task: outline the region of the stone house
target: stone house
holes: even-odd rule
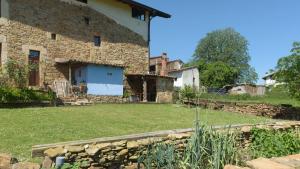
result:
[[[35,64],[38,68],[30,71],[27,83],[29,87],[36,88],[50,88],[56,91],[58,96],[62,98],[72,97],[79,87],[83,85],[86,89],[86,95],[90,100],[102,102],[121,101],[124,90],[131,95],[140,95],[140,100],[147,101],[147,77],[149,74],[149,63],[150,21],[155,17],[171,18],[169,14],[163,12],[153,8],[131,0],[20,0],[0,0],[0,48],[1,65],[4,65],[8,59],[18,60],[26,64]],[[141,84],[130,84],[134,80],[133,75],[143,82]],[[169,78],[159,77],[165,80],[172,84],[173,80]],[[161,81],[156,77],[151,77],[152,81]],[[161,88],[160,90],[169,92],[169,89]],[[165,97],[164,91],[161,98]],[[162,100],[158,98],[155,100]]]
[[[199,71],[197,67],[183,67],[184,63],[179,59],[170,61],[166,53],[164,53],[160,56],[150,58],[150,65],[149,70],[150,68],[150,74],[154,74],[162,76],[167,76],[175,78],[174,87],[178,88],[182,88],[186,85],[192,86],[195,90],[199,90],[200,86],[200,78]]]

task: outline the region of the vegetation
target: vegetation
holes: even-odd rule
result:
[[[289,90],[290,95],[300,100],[300,42],[295,42],[293,45],[293,49],[290,51],[293,53],[289,56],[279,59],[277,66],[276,80],[286,83]]]
[[[268,157],[266,158],[285,156],[287,155],[300,153],[300,136],[299,129],[296,131],[291,130],[285,131],[278,131],[262,129],[259,129],[255,128],[257,129],[252,129],[251,134],[251,149],[252,155],[254,158],[263,157]]]
[[[297,100],[290,97],[289,93],[286,86],[284,85],[278,85],[280,86],[269,88],[268,88],[265,95],[263,96],[250,96],[249,94],[235,95],[227,95],[213,94],[203,93],[199,95],[200,98],[205,99],[223,101],[241,102],[250,103],[267,103],[276,105],[283,104],[289,104],[295,106],[300,106],[300,101]]]
[[[114,136],[163,130],[182,128],[190,128],[191,124],[194,120],[194,109],[189,109],[178,105],[138,104],[105,104],[103,105],[98,105],[82,107],[69,107],[35,108],[9,109],[0,109],[0,117],[1,121],[0,126],[0,152],[6,153],[11,153],[20,159],[25,158],[30,158],[31,145],[52,143],[66,141],[88,139],[100,137]],[[207,110],[201,110],[200,117],[200,121],[209,125],[239,124],[246,123],[254,123],[267,122],[271,121],[270,119],[259,117],[219,111]]]
[[[229,131],[229,127],[225,132],[220,132],[208,127],[204,126],[199,126],[198,120],[196,123],[195,132],[191,138],[188,142],[183,153],[178,151],[173,145],[162,144],[162,143],[155,145],[149,147],[147,153],[139,158],[139,163],[143,163],[147,169],[156,168],[170,169],[174,168],[180,168],[184,169],[189,168],[198,169],[202,168],[211,169],[222,169],[227,164],[234,164],[238,163],[238,151],[237,134]]]
[[[185,84],[184,88],[180,89],[180,98],[183,99],[187,99],[189,101],[192,99],[196,97],[196,93],[192,86],[186,85]]]
[[[35,101],[53,101],[55,98],[55,94],[52,92],[48,92],[40,91],[24,88],[16,88],[4,87],[0,87],[0,103],[29,103]]]
[[[241,35],[232,28],[228,28],[223,30],[217,30],[207,34],[205,38],[201,39],[195,51],[193,60],[190,64],[199,66],[200,74],[201,74],[200,79],[203,84],[208,87],[222,87],[225,85],[236,83],[252,83],[256,82],[257,78],[257,74],[254,69],[254,68],[249,65],[250,57],[248,51],[248,41]]]

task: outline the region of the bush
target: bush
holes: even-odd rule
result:
[[[235,164],[238,162],[236,161],[238,154],[237,147],[238,147],[236,134],[228,131],[226,132],[219,132],[210,128],[203,126],[199,127],[196,127],[196,130],[194,134],[188,142],[186,147],[183,153],[178,152],[172,144],[170,145],[163,143],[153,145],[148,148],[146,155],[142,155],[139,159],[139,163],[143,163],[147,169],[156,168],[174,169],[177,168],[189,168],[198,169],[202,168],[211,169],[221,169],[227,164]]]
[[[252,142],[250,147],[251,149],[252,155],[254,158],[261,157],[265,157],[269,158],[274,157],[284,156],[292,154],[300,153],[300,138],[299,131],[294,131],[290,130],[286,131],[279,131],[271,130],[271,131],[264,129],[258,129],[256,128],[251,130],[251,142]]]
[[[27,89],[23,89],[4,87],[0,87],[0,103],[17,103],[15,102],[27,103],[35,101],[52,101],[55,99],[55,95],[53,92],[35,91],[37,90]]]
[[[188,101],[189,101],[194,98],[196,97],[196,93],[193,87],[188,85],[185,85],[183,89],[180,90],[180,93],[181,99],[188,99]]]

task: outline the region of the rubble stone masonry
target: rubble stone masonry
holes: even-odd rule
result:
[[[4,49],[6,57],[23,61],[28,64],[28,56],[29,50],[38,50],[41,52],[40,59],[40,86],[44,83],[52,84],[55,79],[63,78],[68,80],[68,65],[63,65],[59,66],[55,64],[55,58],[62,58],[107,64],[124,64],[126,73],[144,73],[148,72],[148,45],[144,38],[125,27],[118,24],[113,20],[102,14],[84,5],[80,6],[57,0],[7,0],[9,7],[9,18],[1,18],[0,23],[0,42],[5,43],[2,50],[2,55]],[[94,46],[94,36],[101,36],[101,47]],[[51,39],[51,34],[56,34],[56,40]]]

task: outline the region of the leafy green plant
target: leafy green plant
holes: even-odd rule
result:
[[[194,98],[196,97],[196,95],[195,91],[192,86],[186,85],[185,84],[184,88],[181,89],[180,92],[181,99],[187,99],[189,101]]]
[[[266,157],[268,158],[272,157],[285,156],[291,154],[300,153],[300,139],[299,130],[293,131],[294,130],[280,131],[261,129],[256,128],[251,130],[251,145],[250,147],[252,156],[255,158],[260,157]]]
[[[228,130],[224,132],[218,132],[208,127],[204,126],[200,126],[196,123],[196,130],[193,136],[188,142],[186,147],[183,153],[177,152],[173,144],[169,145],[162,143],[153,146],[148,148],[146,155],[141,156],[138,163],[143,163],[148,169],[153,168],[183,168],[181,169],[189,168],[198,169],[202,168],[213,169],[219,169],[223,168],[226,164],[230,164],[237,163],[237,159],[238,153],[237,149],[236,134],[232,133]]]

